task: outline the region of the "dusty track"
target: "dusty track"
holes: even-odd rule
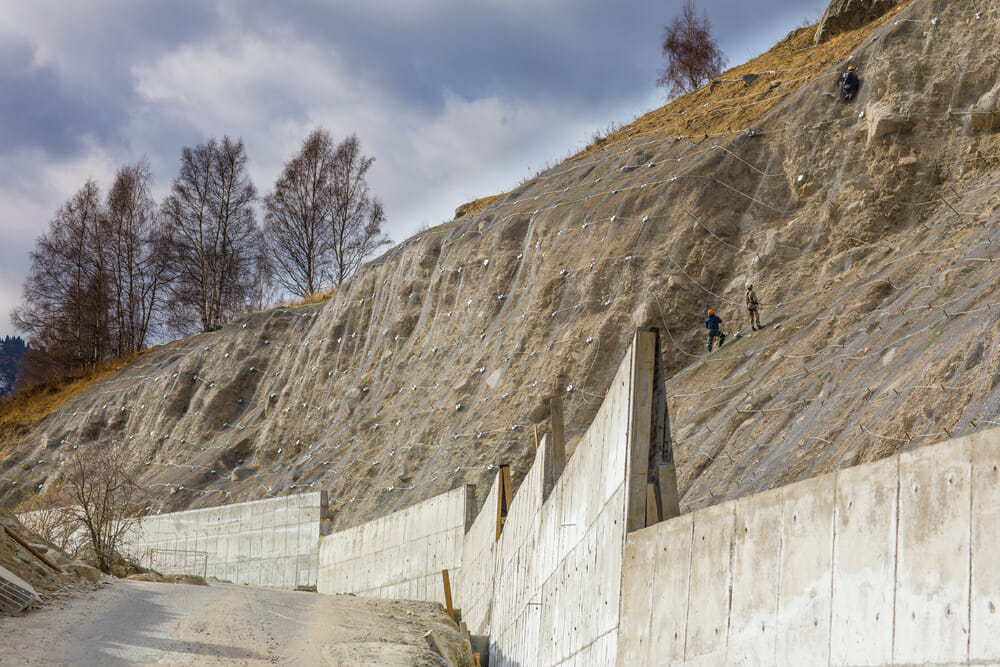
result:
[[[16,618],[0,617],[0,665],[125,665],[148,664],[189,665],[252,665],[275,664],[326,665],[444,665],[427,647],[421,636],[432,627],[451,632],[444,611],[429,603],[372,600],[347,596],[328,596],[227,585],[195,586],[126,581],[114,581],[93,594],[66,599],[46,608]]]

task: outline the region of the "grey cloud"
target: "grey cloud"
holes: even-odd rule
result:
[[[569,103],[593,103],[651,83],[650,53],[655,61],[658,24],[650,19],[661,12],[647,2],[597,3],[527,3],[517,9],[513,4],[450,2],[434,4],[405,21],[386,16],[378,2],[346,7],[309,2],[292,16],[268,3],[258,9],[257,22],[262,26],[285,25],[303,39],[327,44],[346,60],[349,68],[375,77],[409,103],[428,110],[441,106],[443,86],[468,99],[492,95],[517,96],[522,99],[559,99]]]
[[[65,156],[79,150],[81,136],[101,124],[93,121],[99,114],[94,108],[88,108],[63,88],[56,69],[50,66],[37,67],[32,64],[32,49],[28,46],[7,44],[0,51],[0,90],[4,91],[0,99],[0,153],[31,147],[39,148],[55,156]]]
[[[45,18],[48,36],[63,46],[57,61],[38,64],[35,57],[40,46],[29,42],[30,36],[0,44],[0,154],[25,147],[40,148],[56,158],[71,156],[83,149],[82,139],[86,137],[107,145],[122,144],[121,128],[126,124],[135,99],[130,68],[136,61],[160,50],[174,47],[179,42],[205,36],[216,24],[215,14],[206,12],[198,1],[168,4],[140,4],[96,12],[81,24],[76,17],[63,23],[58,11]]]
[[[681,2],[664,3],[647,0],[625,0],[615,3],[564,0],[532,3],[474,3],[455,1],[420,4],[402,21],[380,3],[347,3],[303,2],[294,13],[266,2],[251,11],[247,21],[258,27],[284,25],[304,39],[327,44],[347,60],[352,69],[373,75],[409,103],[431,110],[442,103],[442,85],[469,99],[489,95],[515,95],[524,100],[559,100],[567,104],[601,104],[652,87],[661,59],[659,44],[661,31],[679,9]],[[818,15],[826,7],[826,0],[738,3],[715,0],[697,4],[707,12],[722,46],[729,51],[731,63],[741,62],[750,48],[766,49],[804,19]]]

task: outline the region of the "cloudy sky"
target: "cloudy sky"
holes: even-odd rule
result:
[[[13,332],[7,315],[18,300],[35,238],[45,230],[56,209],[91,177],[106,191],[118,166],[146,157],[153,167],[157,200],[166,193],[177,170],[181,148],[226,135],[245,139],[253,180],[262,194],[270,188],[281,168],[315,125],[326,127],[337,139],[356,132],[366,153],[375,157],[369,184],[386,205],[389,235],[399,242],[421,227],[449,220],[459,203],[512,188],[519,180],[585,146],[595,130],[630,120],[664,103],[663,92],[653,85],[662,60],[658,41],[663,27],[678,11],[683,0],[295,0],[289,1],[135,0],[0,0],[0,335]],[[804,21],[819,19],[829,0],[699,0],[732,66],[763,52]]]

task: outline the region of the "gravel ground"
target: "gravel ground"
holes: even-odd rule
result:
[[[0,665],[254,665],[273,664],[316,665],[441,665],[448,664],[428,649],[423,635],[432,628],[451,637],[457,635],[457,629],[439,605],[418,602],[363,599],[350,596],[332,596],[221,584],[199,586],[118,580],[103,584],[99,591],[63,596],[44,608],[16,617],[0,617]]]

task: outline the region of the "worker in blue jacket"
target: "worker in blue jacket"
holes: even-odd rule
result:
[[[726,336],[720,331],[721,318],[716,315],[714,311],[710,308],[707,312],[708,316],[705,321],[705,325],[708,330],[708,352],[712,351],[713,345],[716,338],[719,338],[719,347],[723,346]]]

